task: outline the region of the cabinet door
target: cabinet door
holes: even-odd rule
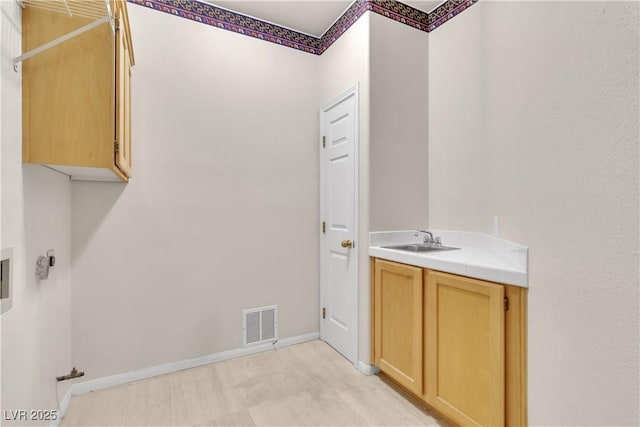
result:
[[[423,293],[422,272],[421,268],[380,260],[375,260],[374,287],[374,363],[384,373],[418,395],[422,395],[422,353],[423,345],[422,341]]]
[[[131,65],[129,41],[127,36],[126,23],[123,19],[122,9],[118,8],[118,23],[116,38],[116,134],[116,145],[115,160],[116,164],[119,168],[127,177],[131,177],[131,102],[130,93]]]
[[[427,402],[459,425],[470,426],[504,426],[505,396],[504,286],[437,272],[429,271],[427,275],[426,359]]]
[[[114,50],[113,35],[109,26],[104,24],[42,52],[22,62],[23,162],[52,165],[80,166],[91,168],[113,167],[114,99]],[[22,36],[24,52],[38,47],[91,23],[92,19],[29,6],[22,10]]]

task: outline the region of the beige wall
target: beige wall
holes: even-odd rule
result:
[[[436,229],[450,229],[491,232],[491,214],[488,209],[488,187],[487,154],[484,142],[485,117],[484,107],[485,99],[484,54],[481,43],[483,31],[479,5],[475,5],[429,34],[429,86],[428,175],[429,227]]]
[[[428,219],[427,209],[428,101],[428,51],[429,34],[399,23],[372,12],[371,17],[370,43],[371,138],[370,147],[370,202],[369,211],[371,231],[407,229],[427,227]]]
[[[600,426],[638,425],[639,377],[638,338],[639,334],[638,117],[638,29],[640,25],[638,2],[481,2],[430,34],[429,214],[431,227],[491,232],[492,215],[500,217],[500,233],[503,237],[529,246],[529,425]]]
[[[53,410],[57,408],[56,387],[61,400],[68,388],[68,382],[56,385],[55,377],[70,372],[71,365],[70,194],[69,177],[40,166],[30,165],[22,166],[21,159],[22,142],[21,129],[21,74],[14,72],[10,61],[21,53],[20,36],[20,9],[16,2],[2,1],[0,5],[0,25],[2,58],[0,72],[1,110],[0,136],[1,154],[1,209],[0,248],[13,247],[13,306],[0,317],[0,410],[3,420],[2,425],[22,424],[26,425],[49,424],[30,420],[17,423],[5,419],[5,411],[38,409]],[[57,261],[47,280],[38,281],[34,274],[36,258],[54,248]]]
[[[73,362],[87,371],[89,379],[242,347],[242,309],[279,304],[279,332],[281,339],[319,331],[318,234],[318,103],[317,89],[319,57],[137,6],[129,7],[137,66],[133,70],[133,146],[134,176],[128,185],[80,182],[72,183],[73,262]]]
[[[365,245],[357,242],[368,242],[369,224],[369,162],[370,130],[369,126],[370,108],[370,76],[369,62],[370,46],[369,38],[371,13],[366,13],[323,53],[320,59],[321,73],[319,77],[320,85],[320,105],[325,105],[356,84],[359,83],[359,145],[358,222],[358,236],[355,241],[359,248],[358,309],[359,313],[358,317],[359,329],[358,358],[365,363],[369,363],[369,337],[370,333],[369,316],[370,309],[368,255]]]
[[[367,12],[321,58],[131,5],[130,11],[137,64],[134,70],[134,178],[130,184],[68,182],[64,176],[40,167],[20,167],[19,78],[6,64],[19,50],[19,12],[14,2],[2,2],[2,186],[2,246],[14,246],[18,266],[14,307],[2,317],[2,409],[55,407],[53,378],[75,365],[94,378],[241,347],[241,309],[279,303],[281,338],[318,331],[318,107],[360,82],[359,240],[365,243],[370,229],[406,228],[423,219],[430,227],[490,232],[493,216],[499,216],[501,236],[530,247],[529,380],[530,425],[638,425],[638,417],[638,4],[581,2],[497,3],[482,1],[428,35]],[[369,362],[369,276],[367,251],[359,251],[359,360]],[[428,212],[419,213],[427,194],[419,183],[407,193],[393,191],[393,165],[400,165],[405,183],[425,173],[417,159],[428,154]],[[54,246],[59,261],[49,281],[37,283],[30,273],[36,256]],[[414,80],[411,69],[428,64],[428,87],[391,86],[391,79]],[[395,214],[384,201],[414,196],[416,211]],[[428,55],[405,56],[404,45],[423,46]],[[400,144],[414,155],[401,157],[391,144]],[[70,257],[73,261],[73,308],[69,281]],[[395,105],[412,107],[400,114]],[[401,125],[408,117],[415,128]],[[68,384],[59,385],[60,397]]]
[[[427,218],[427,81],[424,77],[428,69],[428,34],[373,13],[366,13],[321,56],[321,106],[326,104],[357,83],[359,84],[359,201],[359,302],[359,360],[370,364],[370,273],[367,247],[369,231],[426,226]],[[401,203],[404,209],[397,210]]]

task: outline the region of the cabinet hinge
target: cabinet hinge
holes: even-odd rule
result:
[[[120,20],[118,18],[114,18],[114,27],[116,31],[119,31],[120,29]]]
[[[323,136],[322,139],[322,145],[324,149],[326,146],[326,136]]]
[[[326,317],[326,309],[324,306],[322,309],[322,318],[325,319]]]
[[[504,311],[508,311],[509,307],[509,301],[508,297],[504,297]]]
[[[119,143],[116,139],[114,142],[114,150],[116,153],[119,152]]]
[[[326,222],[323,221],[322,224],[322,233],[325,234],[326,232]]]

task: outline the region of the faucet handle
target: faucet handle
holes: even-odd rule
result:
[[[423,243],[425,244],[432,243],[434,242],[433,234],[430,232],[425,230],[419,229],[418,228],[414,234],[415,237],[418,237],[422,232],[424,235]]]

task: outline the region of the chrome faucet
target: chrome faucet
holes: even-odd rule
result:
[[[435,243],[434,237],[432,233],[418,228],[414,234],[415,237],[419,237],[420,233],[424,233],[423,243],[426,244],[430,244]]]

